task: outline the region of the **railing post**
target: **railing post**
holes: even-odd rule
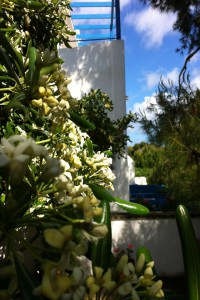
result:
[[[119,1],[121,0],[115,0],[116,17],[116,34],[117,40],[120,40],[121,38],[121,29],[120,14],[120,3]]]

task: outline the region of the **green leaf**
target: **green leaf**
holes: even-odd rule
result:
[[[183,205],[179,205],[176,209],[176,220],[178,228],[180,238],[181,242],[183,258],[186,284],[187,284],[188,300],[200,300],[200,257],[199,246],[197,240],[196,235],[192,221],[189,213],[187,208]]]
[[[8,104],[5,109],[7,110],[14,109],[14,110],[19,109],[23,111],[24,113],[24,120],[27,120],[29,117],[29,112],[28,107],[24,106],[26,105],[23,105],[21,101],[25,100],[26,98],[26,93],[25,93],[22,91],[21,91],[13,97]]]
[[[13,253],[14,255],[16,269],[18,281],[19,288],[21,293],[22,300],[32,300],[41,299],[41,297],[35,296],[34,296],[32,292],[35,287],[33,282],[29,274],[25,268],[25,267],[18,258],[14,251]]]
[[[1,62],[6,68],[9,73],[9,75],[13,77],[18,84],[20,87],[21,85],[21,84],[18,77],[13,68],[13,66],[8,55],[5,50],[6,49],[0,48],[0,54]]]
[[[21,58],[20,60],[20,57],[16,52],[2,31],[0,29],[0,42],[2,46],[7,52],[14,60],[16,64],[16,66],[22,75],[24,76],[25,73],[24,68],[23,62]]]
[[[0,76],[0,82],[12,81],[15,82],[15,81],[12,77],[6,76]]]
[[[116,201],[114,197],[103,187],[97,184],[93,183],[90,183],[88,184],[89,186],[92,190],[96,198],[100,200],[105,200],[109,202],[111,202]]]
[[[71,111],[68,111],[70,115],[70,119],[77,125],[85,129],[95,130],[96,129],[95,125],[83,117],[82,117]]]
[[[14,135],[14,130],[13,132],[12,126],[10,122],[7,122],[6,125],[6,132],[8,136],[10,136]]]
[[[149,209],[146,207],[140,204],[134,203],[115,197],[114,200],[114,201],[119,207],[132,214],[141,215],[145,215],[149,213]]]
[[[14,28],[0,28],[0,31],[3,32],[14,32],[17,30]]]
[[[107,150],[103,152],[109,157],[112,157],[113,156],[113,152],[111,150]]]
[[[108,229],[108,233],[106,234],[104,238],[100,239],[92,245],[91,253],[92,261],[92,265],[93,269],[96,266],[103,268],[104,271],[106,271],[110,265],[111,252],[112,240],[111,221],[110,212],[110,205],[108,201],[104,200],[102,200],[100,206],[103,210],[102,215],[100,218],[95,218],[95,222],[96,221],[101,224],[105,224],[106,225]]]
[[[46,8],[46,4],[44,3],[42,3],[38,1],[27,1],[27,8],[36,10],[40,10],[44,8],[45,6]]]
[[[91,140],[89,139],[91,138],[87,138],[86,140],[86,144],[88,151],[89,157],[92,157],[93,155],[93,144]]]
[[[35,48],[36,47],[30,47],[28,50],[29,65],[28,68],[28,79],[29,83],[31,83],[33,79],[35,68],[35,64],[37,56],[37,52]]]

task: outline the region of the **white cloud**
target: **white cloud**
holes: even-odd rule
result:
[[[146,115],[148,119],[152,119],[153,117],[152,113],[148,111],[146,111],[147,107],[151,104],[156,105],[156,97],[154,96],[146,96],[145,98],[144,96],[144,101],[142,102],[138,102],[133,105],[133,112],[137,114],[140,114],[145,112]]]
[[[194,68],[191,72],[191,77],[190,81],[191,87],[195,89],[198,88],[200,89],[200,70],[196,68]]]
[[[149,47],[158,46],[162,45],[164,37],[169,34],[173,34],[173,25],[176,19],[176,15],[172,13],[161,13],[157,10],[153,9],[149,7],[149,8],[146,9],[139,12],[133,12],[126,15],[125,20],[124,20],[126,24],[134,27],[137,32],[143,35],[143,42],[144,40],[146,46]]]
[[[127,132],[131,140],[131,142],[129,142],[129,145],[142,142],[143,141],[147,141],[147,136],[145,132],[143,131],[142,126],[138,123],[134,123],[134,128],[128,128]],[[145,113],[148,118],[149,119],[153,119],[154,117],[152,113],[146,111],[147,107],[150,103],[156,105],[156,98],[153,96],[149,96],[145,97],[143,102],[138,102],[133,105],[133,110],[132,108],[133,113],[140,114],[145,112]]]
[[[179,69],[176,67],[169,71],[168,71],[163,74],[163,71],[159,69],[154,72],[149,72],[145,74],[145,79],[146,85],[149,90],[153,88],[158,86],[159,81],[160,83],[161,78],[162,80],[164,83],[164,84],[168,85],[170,79],[174,84],[176,84],[178,79],[179,73]]]
[[[148,89],[152,89],[153,87],[157,86],[159,81],[160,81],[161,74],[157,72],[153,73],[150,73],[146,75],[146,81],[147,87]]]

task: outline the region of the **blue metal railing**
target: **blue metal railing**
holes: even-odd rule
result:
[[[119,0],[112,0],[108,2],[78,2],[75,1],[70,4],[73,10],[71,14],[72,21],[74,28],[77,32],[76,39],[76,43],[78,40],[78,45],[81,45],[89,43],[100,40],[108,40],[121,39],[120,16],[120,7]],[[106,9],[107,13],[100,13],[101,8]],[[88,13],[84,13],[85,8],[90,8],[89,14],[87,9],[86,12]],[[97,14],[96,8],[98,8],[98,12]]]

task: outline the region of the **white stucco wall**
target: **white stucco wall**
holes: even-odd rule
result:
[[[175,218],[171,218],[167,219],[165,218],[159,219],[146,219],[124,220],[120,220],[112,221],[112,232],[113,246],[122,249],[126,249],[128,244],[133,244],[134,248],[134,253],[136,253],[137,248],[140,246],[146,246],[150,250],[152,257],[155,261],[155,265],[157,272],[160,276],[178,276],[183,275],[184,271],[182,252],[180,239],[179,237],[178,230]],[[193,223],[197,238],[200,238],[200,218],[192,218]]]
[[[80,99],[85,93],[89,93],[91,89],[99,89],[103,92],[108,94],[114,105],[114,110],[109,113],[112,119],[116,119],[120,118],[126,114],[126,104],[125,81],[124,50],[124,43],[121,39],[116,41],[106,41],[87,45],[80,47],[69,49],[60,49],[59,52],[61,57],[64,61],[63,67],[71,77],[72,81],[69,86],[69,89],[73,97]],[[114,196],[129,200],[129,177],[127,157],[115,160],[115,168],[114,172],[116,177],[114,184],[115,188]]]

